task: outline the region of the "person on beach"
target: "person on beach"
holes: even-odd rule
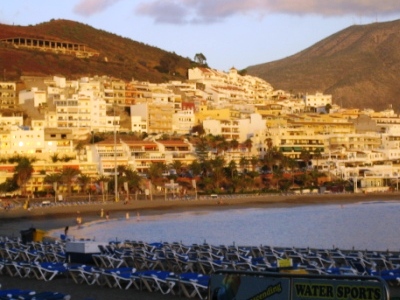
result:
[[[106,212],[106,220],[109,220],[109,212]]]
[[[69,226],[66,226],[64,230],[64,234],[66,238],[68,234]]]
[[[77,214],[78,212],[78,215],[76,219],[76,221],[79,229],[81,227],[82,219],[81,215],[80,217],[80,213],[78,210]]]

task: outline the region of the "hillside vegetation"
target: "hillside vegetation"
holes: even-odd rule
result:
[[[85,58],[78,58],[74,56],[17,48],[0,44],[0,67],[6,80],[16,80],[22,75],[32,75],[43,76],[59,74],[70,78],[77,78],[83,76],[106,75],[129,80],[133,78],[137,80],[155,82],[163,82],[173,79],[186,79],[187,70],[193,64],[191,60],[170,52],[103,31],[81,23],[65,20],[50,20],[52,21],[30,26],[13,26],[0,24],[0,39],[15,37],[25,37],[46,39],[84,44],[100,53],[99,57]]]
[[[298,93],[308,93],[312,94],[318,91],[333,95],[334,102],[345,107],[351,107],[385,109],[392,105],[396,112],[400,111],[400,87],[399,83],[400,75],[400,20],[390,22],[351,26],[335,34],[292,56],[279,60],[249,67],[247,70],[249,74],[260,77],[271,83],[275,89],[281,89]]]

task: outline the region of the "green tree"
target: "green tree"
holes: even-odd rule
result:
[[[247,149],[250,154],[251,152],[251,148],[252,150],[253,143],[251,139],[246,139],[244,143],[243,144]]]
[[[312,157],[311,153],[307,150],[306,149],[302,149],[300,154],[300,158],[305,164],[306,170],[308,169],[309,163]]]
[[[14,169],[14,177],[17,184],[21,189],[23,194],[26,194],[26,185],[32,175],[34,170],[30,159],[26,157],[22,157],[18,162],[15,168]]]
[[[194,57],[194,61],[197,63],[201,65],[204,65],[205,64],[207,59],[206,58],[203,53],[196,53]]]
[[[91,177],[85,174],[82,174],[81,172],[77,178],[77,180],[82,188],[82,192],[87,192],[89,184],[91,183]]]
[[[68,195],[70,196],[72,192],[72,185],[73,183],[81,173],[81,171],[77,169],[69,167],[65,168],[64,168],[61,174],[61,179],[63,183],[67,186]]]

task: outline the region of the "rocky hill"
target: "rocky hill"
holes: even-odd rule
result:
[[[65,20],[51,20],[51,21],[31,26],[13,26],[0,24],[0,61],[1,79],[16,80],[22,75],[48,76],[57,74],[72,78],[97,75],[106,75],[129,80],[133,79],[154,82],[163,82],[173,79],[178,80],[187,79],[187,69],[194,65],[191,60],[170,52],[103,31],[81,23]],[[3,41],[12,38],[29,38],[83,44],[99,54],[89,58],[79,58],[74,55],[57,54],[52,52],[19,47]]]
[[[333,95],[334,102],[345,107],[354,107],[380,109],[385,109],[392,105],[396,112],[400,111],[400,20],[396,21],[352,26],[330,36],[308,48],[292,56],[280,60],[253,66],[247,68],[248,74],[260,77],[272,84],[275,89],[281,89],[298,93],[314,93],[318,91]]]

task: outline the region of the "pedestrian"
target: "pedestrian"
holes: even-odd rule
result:
[[[66,226],[64,230],[64,234],[66,238],[68,234],[69,226]]]
[[[109,220],[109,212],[106,212],[106,219]]]

